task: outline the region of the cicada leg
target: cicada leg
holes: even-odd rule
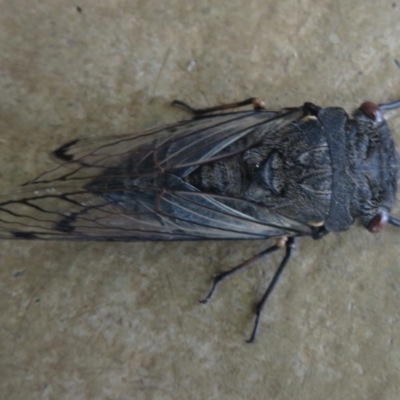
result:
[[[256,317],[252,333],[250,337],[247,341],[249,343],[254,343],[258,330],[260,320],[260,316],[265,305],[269,297],[277,283],[292,254],[293,250],[295,246],[295,239],[296,238],[292,237],[287,240],[285,244],[286,250],[285,255],[280,264],[273,277],[264,294],[260,300],[256,305]]]
[[[281,262],[264,294],[260,300],[256,305],[256,317],[252,333],[247,342],[251,343],[255,341],[259,325],[260,316],[265,305],[269,297],[277,283],[280,277],[292,254],[292,252],[295,246],[295,237],[283,237],[278,239],[277,243],[256,255],[250,259],[229,270],[218,274],[214,276],[210,291],[204,299],[199,301],[203,303],[207,303],[213,295],[218,285],[223,281],[236,273],[249,267],[257,261],[269,254],[274,252],[284,247],[286,250],[285,255]]]
[[[255,110],[265,109],[265,102],[258,98],[248,98],[248,99],[238,102],[229,103],[207,108],[201,109],[196,109],[192,107],[186,103],[178,100],[174,100],[171,105],[181,107],[193,114],[195,116],[200,116],[211,113],[245,106],[252,105]]]

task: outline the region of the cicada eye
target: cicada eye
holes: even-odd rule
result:
[[[377,233],[383,230],[383,229],[387,224],[389,221],[389,214],[386,212],[382,212],[380,213],[374,217],[367,227],[368,231],[372,233]]]
[[[382,111],[381,110],[378,105],[372,102],[368,101],[365,102],[360,105],[360,110],[366,114],[369,118],[377,123],[381,123],[384,120]]]

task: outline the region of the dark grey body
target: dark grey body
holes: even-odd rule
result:
[[[332,194],[332,163],[326,131],[318,120],[314,117],[305,117],[266,137],[261,143],[254,147],[238,154],[215,162],[202,165],[185,179],[200,191],[215,193],[232,197],[247,199],[263,205],[272,212],[280,214],[306,224],[312,222],[317,223],[325,220],[329,214]],[[240,147],[240,142],[231,147]]]
[[[323,226],[328,232],[347,230],[358,216],[367,224],[372,220],[378,208],[390,212],[397,189],[398,158],[390,132],[385,121],[381,122],[378,129],[367,117],[359,112],[355,113],[356,119],[350,119],[342,108],[319,108],[311,105],[310,113],[280,130],[269,135],[257,146],[233,156],[201,166],[185,179],[201,191],[246,199],[262,204],[272,211],[312,226]],[[240,147],[240,142],[231,147]]]

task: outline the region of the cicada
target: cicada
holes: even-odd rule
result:
[[[194,113],[192,119],[142,133],[96,139],[73,140],[54,151],[53,155],[59,163],[57,167],[24,184],[15,194],[0,199],[0,237],[6,239],[41,239],[110,241],[263,239],[278,238],[276,243],[251,259],[232,269],[215,276],[211,289],[204,301],[209,299],[220,282],[265,255],[284,248],[284,255],[266,291],[257,304],[255,322],[249,341],[254,341],[257,333],[261,311],[292,254],[296,238],[306,236],[318,239],[328,233],[346,230],[357,220],[371,232],[380,232],[387,223],[400,227],[400,221],[390,215],[396,195],[399,173],[399,158],[390,130],[384,117],[385,111],[400,107],[400,101],[377,105],[366,101],[349,116],[343,109],[334,107],[322,108],[311,103],[275,111],[268,110],[260,100],[252,99],[201,110],[194,109],[181,102],[174,102]],[[239,111],[232,108],[252,104],[252,110]]]

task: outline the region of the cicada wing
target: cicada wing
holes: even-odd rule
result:
[[[175,240],[222,239],[260,239],[283,235],[310,235],[311,229],[305,225],[270,211],[264,207],[245,200],[193,191],[189,184],[187,190],[166,190],[162,188],[147,190],[140,188],[132,188],[122,202],[115,202],[112,197],[102,196],[78,188],[62,185],[56,189],[38,188],[34,196],[20,197],[0,202],[0,238],[88,240]]]
[[[66,161],[56,168],[39,176],[24,185],[48,183],[54,181],[77,180],[104,175],[111,168],[124,163],[129,167],[129,173],[132,178],[147,174],[158,173],[164,171],[183,169],[186,175],[201,164],[232,155],[231,144],[240,142],[240,146],[235,147],[234,153],[243,151],[261,141],[263,137],[284,127],[302,116],[302,108],[298,108],[280,112],[262,111],[248,111],[208,116],[181,122],[177,124],[146,132],[141,135],[128,135],[98,139],[86,139],[72,141],[61,147],[53,153],[61,160]]]
[[[113,138],[73,141],[59,148],[54,154],[65,163],[25,184],[22,190],[11,197],[0,199],[0,237],[15,238],[119,240],[240,239],[261,238],[285,234],[302,235],[310,234],[310,227],[284,217],[250,201],[203,193],[183,182],[182,178],[203,163],[223,158],[244,151],[260,142],[269,134],[277,131],[301,117],[303,113],[301,107],[280,112],[252,111],[213,115],[179,123],[162,129],[151,131],[139,136],[129,135]]]

